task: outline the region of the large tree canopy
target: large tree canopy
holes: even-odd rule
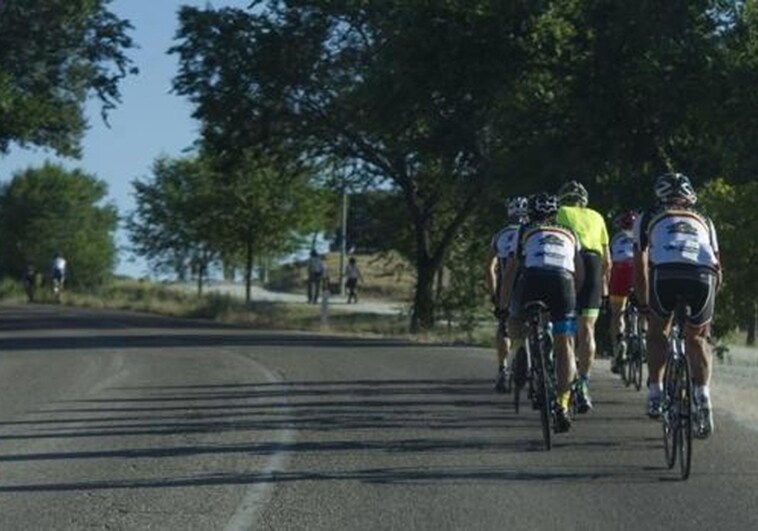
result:
[[[112,0],[0,0],[0,154],[6,151],[12,142],[51,148],[62,155],[78,155],[80,139],[86,127],[82,104],[92,94],[102,100],[104,116],[120,99],[118,81],[135,71],[125,53],[133,44],[127,32],[131,27],[128,21],[120,19],[107,9]]]
[[[336,157],[346,163],[358,163],[363,173],[397,189],[408,211],[414,240],[418,282],[412,324],[415,329],[432,325],[435,318],[431,283],[456,232],[483,200],[513,142],[511,133],[524,133],[514,124],[525,123],[533,100],[531,79],[523,74],[531,69],[533,54],[528,37],[540,6],[532,2],[502,2],[494,0],[431,2],[415,0],[367,2],[311,0],[262,3],[256,12],[184,8],[180,14],[179,44],[174,48],[182,64],[174,86],[196,105],[195,116],[202,121],[204,141],[220,152],[239,152],[249,146],[285,145],[311,157]]]
[[[5,184],[0,192],[0,268],[4,274],[19,278],[26,265],[32,265],[45,273],[49,272],[54,253],[59,252],[69,261],[68,277],[72,286],[87,287],[98,285],[109,278],[115,265],[116,253],[114,234],[117,224],[117,213],[114,205],[104,204],[107,194],[107,184],[79,170],[69,171],[60,166],[49,163],[38,169],[30,169],[16,174],[9,183]]]

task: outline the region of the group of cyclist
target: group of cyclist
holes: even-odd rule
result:
[[[50,272],[50,278],[54,296],[58,297],[62,292],[66,276],[67,260],[57,251],[53,257]],[[35,297],[35,290],[41,282],[41,274],[34,265],[30,264],[25,268],[22,278],[22,280],[29,302],[33,302]]]
[[[614,348],[613,371],[617,372],[626,355],[623,337],[623,312],[632,295],[639,312],[647,322],[648,369],[647,414],[654,419],[662,415],[662,380],[673,313],[680,300],[690,307],[685,334],[686,350],[692,364],[696,414],[700,420],[696,436],[706,438],[713,432],[713,416],[709,385],[712,366],[708,337],[715,296],[722,280],[717,239],[712,221],[696,209],[697,196],[688,177],[677,173],[667,173],[657,178],[654,187],[655,200],[652,207],[641,212],[627,211],[613,220],[618,232],[610,240],[603,215],[588,207],[589,196],[586,188],[577,181],[566,182],[555,195],[543,192],[527,197],[513,197],[507,201],[508,224],[493,237],[485,272],[498,322],[496,392],[507,392],[512,379],[519,385],[523,375],[511,374],[512,358],[524,345],[524,327],[519,309],[530,302],[538,301],[547,305],[551,317],[557,390],[555,413],[555,431],[568,431],[572,425],[569,410],[572,393],[577,413],[586,413],[594,408],[590,393],[590,376],[596,352],[595,327],[603,301],[607,296],[611,311],[611,336]]]

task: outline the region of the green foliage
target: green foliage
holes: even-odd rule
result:
[[[164,272],[175,272],[181,280],[185,279],[190,264],[203,273],[217,256],[218,248],[215,216],[220,210],[218,191],[214,186],[212,170],[203,158],[171,159],[162,156],[153,163],[153,178],[144,181],[136,180],[132,182],[137,209],[127,219],[126,226],[136,253],[146,258],[154,269]]]
[[[0,195],[0,247],[3,251],[0,272],[18,279],[27,265],[31,264],[44,273],[48,273],[54,252],[59,252],[68,260],[67,277],[71,286],[92,286],[104,282],[111,274],[115,264],[116,250],[113,237],[117,222],[117,212],[112,204],[103,204],[107,194],[107,184],[79,170],[68,171],[58,165],[47,163],[43,167],[19,172],[4,186]]]
[[[120,99],[118,84],[128,73],[137,73],[124,53],[134,44],[128,34],[131,25],[112,14],[108,9],[111,0],[1,0],[0,5],[0,153],[6,152],[11,142],[52,148],[62,155],[78,155],[80,139],[87,126],[82,107],[87,98],[94,95],[102,101],[104,116]]]
[[[747,324],[755,313],[756,295],[758,291],[758,277],[755,273],[754,265],[758,260],[758,247],[748,235],[747,228],[758,225],[758,181],[735,185],[719,178],[702,189],[700,196],[703,204],[712,218],[717,229],[724,272],[724,284],[717,300],[717,310],[714,325],[714,336],[723,337],[739,326]]]

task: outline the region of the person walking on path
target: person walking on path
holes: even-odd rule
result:
[[[315,249],[313,249],[310,254],[310,258],[308,262],[308,276],[307,291],[308,303],[312,304],[316,304],[319,298],[325,267],[322,259]]]
[[[363,283],[363,278],[360,270],[357,265],[356,258],[351,256],[345,270],[347,297],[347,304],[358,302],[357,287],[359,280]]]

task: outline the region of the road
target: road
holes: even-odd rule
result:
[[[129,314],[32,305],[0,308],[0,529],[157,529],[161,530],[316,529],[563,529],[758,529],[758,434],[718,410],[716,434],[695,446],[693,475],[686,483],[664,468],[659,425],[642,417],[643,395],[622,387],[601,363],[593,382],[597,411],[579,419],[570,433],[558,437],[553,452],[542,451],[537,415],[529,410],[517,415],[503,397],[491,393],[492,354],[486,350],[414,345],[396,342],[246,330],[222,325]]]

